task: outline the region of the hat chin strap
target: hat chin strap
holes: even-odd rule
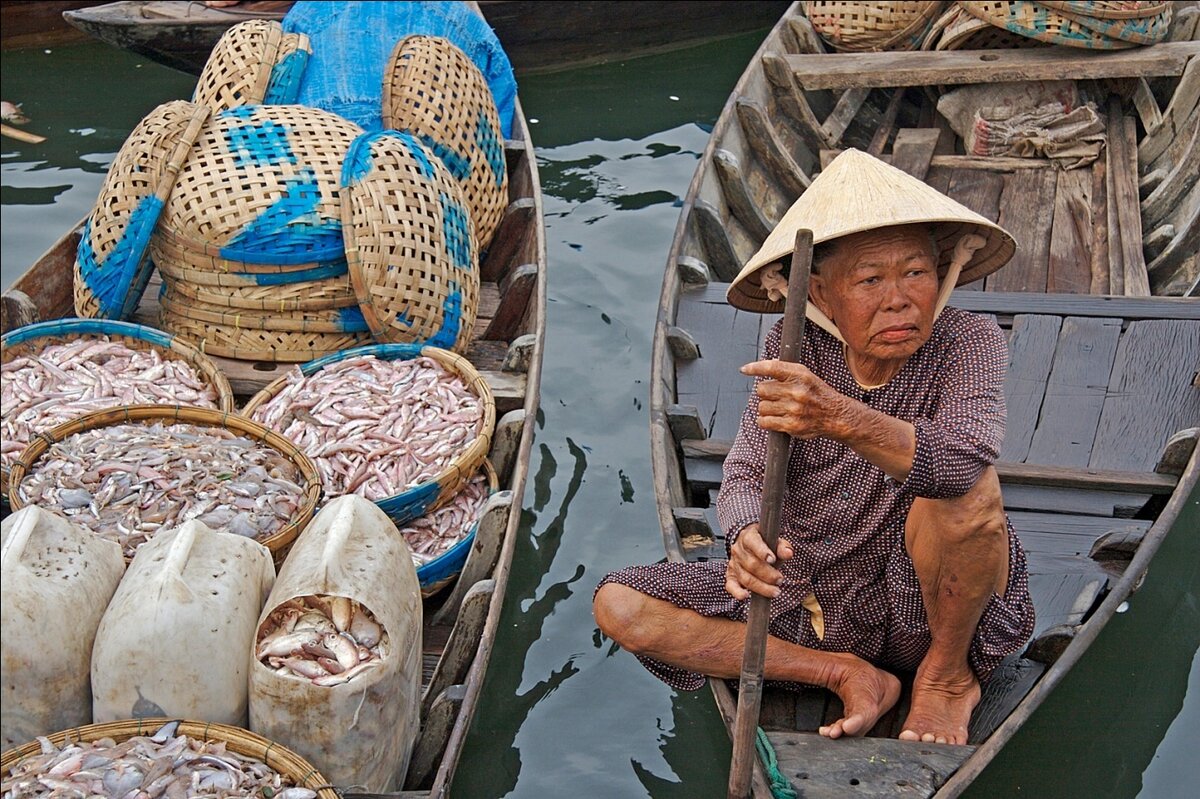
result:
[[[963,267],[970,261],[976,251],[986,245],[986,239],[978,234],[968,233],[961,236],[955,245],[951,260],[941,286],[934,313],[934,320],[938,317],[946,305],[953,290]],[[774,302],[787,298],[787,282],[781,275],[781,264],[776,263],[763,269],[760,275],[760,284],[767,293],[769,300]],[[806,317],[844,344],[846,341],[837,326],[823,311],[810,301],[806,307]]]

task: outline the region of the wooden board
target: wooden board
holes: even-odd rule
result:
[[[1101,567],[1088,557],[1093,542],[1102,535],[1113,530],[1146,531],[1152,523],[1147,520],[1123,520],[1059,513],[1010,511],[1008,515],[1025,549],[1031,574],[1066,574],[1070,573],[1101,574]]]
[[[1060,316],[1038,315],[1020,315],[1015,318],[1009,345],[1009,368],[1006,376],[1004,390],[1007,409],[1007,426],[1000,457],[1004,461],[1025,462],[1034,435],[1046,390],[1046,383],[1053,360],[1062,321]]]
[[[941,85],[1041,80],[1078,80],[1129,77],[1174,76],[1182,74],[1189,58],[1200,53],[1200,42],[1176,42],[1116,51],[1102,52],[1060,47],[1008,50],[878,53],[828,53],[785,56],[785,61],[806,90]]]
[[[1067,315],[1085,317],[1119,317],[1127,320],[1142,319],[1177,319],[1200,320],[1200,303],[1191,298],[1175,297],[1155,297],[1147,298],[1079,295],[1056,295],[1016,292],[964,292],[956,289],[951,295],[949,304],[965,310],[998,314],[1030,313]]]
[[[1047,292],[1086,294],[1090,292],[1092,281],[1092,254],[1093,234],[1092,199],[1093,172],[1087,169],[1064,170],[1058,173],[1048,257]]]
[[[1046,291],[1051,227],[1054,217],[1047,209],[1053,208],[1057,179],[1053,170],[1020,170],[1004,176],[1004,188],[1001,195],[998,224],[1013,235],[1017,242],[1017,251],[1010,262],[986,278],[986,287],[990,291],[1042,292]]]

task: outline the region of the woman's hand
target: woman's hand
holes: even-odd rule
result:
[[[747,364],[740,369],[742,373],[750,376],[767,378],[757,383],[755,391],[759,399],[758,424],[762,429],[787,433],[794,438],[807,439],[818,437],[839,438],[840,422],[848,410],[846,397],[832,388],[803,365],[775,360],[764,360]]]
[[[739,600],[747,600],[752,592],[771,599],[779,594],[778,584],[783,580],[782,573],[772,564],[790,559],[794,554],[790,543],[781,537],[778,542],[777,555],[773,555],[760,535],[758,523],[747,525],[736,538],[730,550],[731,556],[727,569],[725,586],[728,593]]]

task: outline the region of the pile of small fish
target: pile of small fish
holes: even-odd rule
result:
[[[217,391],[186,361],[163,357],[157,349],[135,350],[106,336],[80,338],[68,343],[48,345],[39,352],[15,357],[0,369],[0,405],[4,409],[0,457],[7,468],[36,432],[44,432],[58,424],[89,412],[119,405],[142,404],[174,404],[216,408],[218,401]]]
[[[421,357],[406,361],[387,361],[366,355],[334,363],[307,377],[297,369],[290,374],[288,384],[271,399],[253,411],[251,418],[291,439],[317,464],[328,497],[354,493],[374,501],[395,495],[438,476],[449,465],[455,456],[480,434],[484,409],[481,401],[460,378],[429,357]]]
[[[480,516],[489,496],[489,486],[486,474],[479,474],[467,483],[448,504],[437,510],[408,523],[401,531],[410,547],[415,565],[419,567],[438,557],[467,535]]]
[[[292,521],[304,502],[299,469],[282,452],[221,427],[157,422],[112,425],[80,432],[52,445],[36,462],[18,488],[22,502],[57,511],[100,536],[121,543],[127,559],[160,528],[168,529],[194,518],[213,528],[263,540]]]
[[[151,736],[135,736],[118,743],[110,737],[87,743],[68,740],[60,747],[40,736],[41,752],[22,759],[3,776],[3,799],[38,796],[88,797],[185,799],[189,797],[260,797],[264,799],[316,799],[316,791],[294,785],[294,779],[280,774],[258,760],[230,751],[224,741],[201,741],[176,732],[180,722],[172,720]]]
[[[255,657],[278,674],[305,680],[324,687],[342,684],[379,665],[387,651],[388,635],[369,610],[355,601],[343,596],[308,595],[291,599],[281,604],[270,613],[259,630]]]

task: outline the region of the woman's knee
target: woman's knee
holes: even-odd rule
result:
[[[642,613],[645,596],[636,590],[620,583],[605,583],[596,593],[593,600],[593,613],[599,627],[605,635],[627,649],[637,643],[639,630],[643,620]]]

